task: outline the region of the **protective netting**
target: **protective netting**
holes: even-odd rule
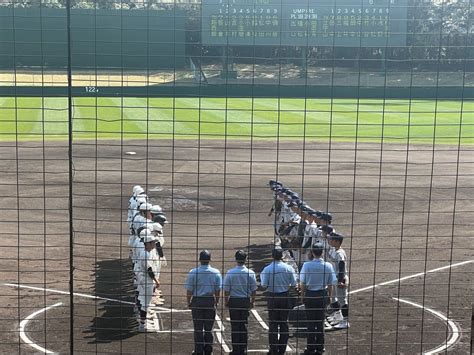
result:
[[[209,354],[211,344],[214,353],[295,353],[358,354],[472,353],[473,163],[472,159],[474,103],[473,5],[471,0],[373,0],[25,1],[0,1],[0,197],[2,213],[0,251],[0,353],[118,353]],[[320,258],[331,264],[322,272],[309,271]],[[210,265],[221,273],[221,279],[205,265],[210,253]],[[203,341],[195,328],[210,328]],[[320,275],[333,294],[327,299]],[[325,327],[324,345],[315,328]]]

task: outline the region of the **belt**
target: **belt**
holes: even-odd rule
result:
[[[327,289],[312,290],[308,289],[307,288],[306,292],[319,293],[323,293],[327,292]]]
[[[287,295],[288,293],[288,291],[284,291],[286,292],[281,292],[277,293],[273,292],[267,292],[268,295]]]

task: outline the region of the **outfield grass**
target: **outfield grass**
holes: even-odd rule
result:
[[[406,143],[408,138],[412,143],[469,144],[474,143],[474,101],[395,100],[337,99],[301,99],[201,98],[74,98],[73,125],[74,139],[117,138],[164,138],[241,139],[293,139],[347,141],[381,141]],[[0,97],[0,140],[17,140],[48,139],[67,139],[68,123],[67,98]]]

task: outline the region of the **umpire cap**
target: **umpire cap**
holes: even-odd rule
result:
[[[211,259],[211,255],[209,251],[207,250],[202,250],[200,253],[199,257],[199,261],[210,261]]]
[[[272,255],[273,259],[277,260],[281,260],[283,256],[283,249],[281,247],[277,246],[272,250]]]
[[[245,251],[243,250],[239,250],[235,253],[235,257],[236,261],[241,262],[245,262],[247,255]]]
[[[318,252],[322,252],[324,249],[324,245],[322,243],[316,242],[316,243],[312,245],[312,251],[318,253]]]

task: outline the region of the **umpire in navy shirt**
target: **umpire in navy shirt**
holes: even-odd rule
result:
[[[193,355],[208,355],[212,354],[213,340],[212,330],[214,325],[216,310],[219,301],[222,282],[222,278],[219,270],[212,268],[209,264],[211,257],[210,251],[204,250],[200,252],[199,259],[201,266],[191,270],[188,275],[185,285],[187,292],[187,302],[192,311],[192,315],[194,328],[194,350]]]
[[[261,274],[261,286],[267,290],[267,301],[269,321],[269,344],[270,348],[269,355],[273,355],[284,354],[286,350],[289,337],[289,328],[288,319],[290,310],[289,289],[296,286],[296,275],[293,268],[289,265],[282,261],[283,251],[281,247],[275,247],[272,252],[273,262],[264,268]]]
[[[238,250],[235,254],[235,259],[238,265],[228,271],[224,279],[224,284],[225,304],[229,309],[232,333],[231,337],[232,341],[232,350],[231,355],[245,355],[247,351],[248,334],[247,327],[248,323],[249,311],[254,305],[257,286],[255,271],[248,269],[245,265],[247,254],[242,250]]]
[[[333,284],[336,284],[337,280],[334,270],[331,264],[323,260],[322,255],[324,251],[324,245],[319,243],[312,246],[313,260],[305,262],[300,272],[300,278],[301,290],[305,307],[307,327],[307,347],[303,355],[320,355],[324,353],[324,327],[325,311],[331,297]]]

